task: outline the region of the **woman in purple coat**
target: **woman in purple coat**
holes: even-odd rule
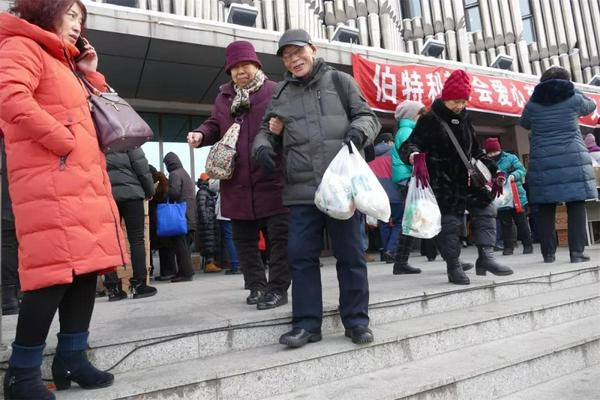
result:
[[[235,41],[226,48],[226,71],[231,77],[231,81],[221,86],[211,116],[200,126],[188,134],[188,143],[193,147],[211,146],[220,140],[234,122],[242,123],[236,147],[237,154],[233,176],[228,180],[221,180],[221,214],[231,219],[232,223],[234,240],[245,282],[245,287],[251,291],[246,300],[247,304],[256,304],[258,309],[270,309],[287,303],[287,290],[290,284],[290,275],[287,262],[287,243],[288,221],[287,209],[282,206],[282,183],[281,160],[277,159],[275,164],[269,171],[262,169],[252,161],[251,150],[254,139],[260,130],[261,122],[274,91],[276,83],[267,79],[252,44],[246,41]],[[270,240],[270,268],[268,281],[258,248],[259,233],[261,229],[266,231]]]

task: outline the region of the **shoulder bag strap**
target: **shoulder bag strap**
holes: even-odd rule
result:
[[[470,175],[472,175],[474,168],[471,162],[469,161],[451,129],[446,122],[439,117],[432,109],[431,112],[441,124],[445,130],[454,146],[458,154]]]

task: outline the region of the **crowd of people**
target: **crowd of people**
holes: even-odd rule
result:
[[[368,163],[385,190],[390,203],[391,219],[379,222],[382,260],[392,264],[393,275],[421,273],[407,262],[416,239],[403,233],[402,222],[410,180],[432,189],[441,213],[441,231],[432,240],[421,240],[422,252],[432,261],[439,253],[445,262],[448,281],[461,286],[471,283],[465,271],[475,268],[476,274],[511,275],[513,270],[497,260],[493,250],[500,236],[504,255],[513,255],[517,238],[522,242],[524,255],[535,251],[528,216],[533,217],[544,263],[555,262],[556,242],[554,226],[556,205],[565,202],[568,214],[568,240],[571,263],[590,260],[585,253],[585,200],[598,198],[593,166],[600,161],[599,130],[582,138],[577,119],[594,111],[595,103],[574,87],[567,70],[554,66],[544,72],[518,123],[531,131],[528,169],[493,136],[480,143],[466,108],[472,88],[470,75],[458,69],[447,78],[440,97],[427,109],[420,101],[401,101],[395,113],[397,133],[380,133],[381,124],[352,77],[331,67],[322,58],[307,31],[290,29],[280,37],[277,54],[286,73],[282,82],[271,81],[262,70],[262,64],[251,42],[234,40],[226,49],[224,64],[230,81],[221,86],[211,116],[187,136],[188,143],[193,149],[218,143],[236,123],[239,127],[233,175],[228,179],[213,179],[205,172],[194,182],[175,153],[167,153],[163,160],[168,176],[149,164],[141,148],[103,154],[98,144],[86,92],[77,76],[83,76],[100,91],[108,89],[104,77],[97,71],[98,56],[92,45],[83,39],[87,12],[81,0],[16,0],[8,13],[0,13],[0,129],[4,137],[2,199],[2,311],[19,316],[4,386],[5,399],[55,399],[41,379],[42,355],[52,319],[58,310],[60,326],[51,375],[58,390],[68,389],[73,382],[86,389],[110,386],[114,375],[95,368],[87,358],[86,351],[98,277],[103,276],[111,302],[129,297],[114,269],[131,261],[133,275],[128,283],[134,300],[158,294],[149,281],[187,282],[193,280],[192,250],[202,253],[204,273],[243,274],[247,303],[262,311],[285,305],[292,286],[292,329],[281,336],[280,343],[294,349],[320,340],[323,315],[320,262],[325,232],[330,236],[340,290],[339,310],[346,337],[358,345],[375,340],[369,325],[369,292],[365,239],[365,215],[357,212],[347,220],[335,219],[315,207],[315,193],[329,164],[344,145],[375,156]],[[186,233],[165,237],[157,236],[157,209],[165,202],[186,203]],[[144,201],[148,201],[150,249],[158,252],[159,271],[147,270],[144,237]],[[474,263],[461,260],[467,214],[478,255]],[[464,159],[483,165],[489,174],[489,188],[475,186]],[[495,203],[514,184],[519,207]]]

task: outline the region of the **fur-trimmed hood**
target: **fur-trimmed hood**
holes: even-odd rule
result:
[[[531,101],[542,105],[550,105],[559,103],[571,97],[575,94],[575,89],[573,83],[569,81],[557,79],[553,79],[538,83],[535,88],[533,94],[531,97]]]

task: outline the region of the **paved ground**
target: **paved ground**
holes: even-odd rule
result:
[[[104,297],[97,300],[91,328],[91,344],[97,346],[147,337],[154,337],[247,322],[278,318],[288,321],[291,316],[291,298],[289,304],[273,310],[260,311],[244,303],[248,292],[243,289],[243,277],[239,275],[209,274],[198,273],[193,282],[179,283],[153,283],[158,289],[158,294],[151,298],[135,300],[131,299],[110,303]],[[445,274],[445,264],[440,260],[428,263],[426,258],[414,253],[409,263],[423,269],[423,274],[410,276],[402,275],[392,276],[392,265],[378,262],[369,263],[369,278],[372,303],[430,293],[455,290],[465,288],[449,284]],[[560,248],[557,254],[557,261],[553,264],[544,264],[537,246],[533,255],[519,255],[520,248],[514,256],[503,256],[499,253],[495,253],[500,260],[513,268],[516,274],[507,277],[485,276],[476,276],[473,269],[468,272],[473,286],[523,278],[600,264],[600,244],[587,249],[587,254],[592,257],[592,261],[584,264],[570,264],[567,248]],[[326,257],[322,271],[324,310],[334,310],[337,306],[338,293],[335,271],[335,259]],[[16,316],[4,316],[2,322],[2,338],[5,345],[12,341],[16,324]],[[463,250],[462,260],[474,262],[476,256],[476,247],[470,247]],[[48,341],[48,347],[53,348],[55,344],[55,334],[58,327],[56,317]]]

